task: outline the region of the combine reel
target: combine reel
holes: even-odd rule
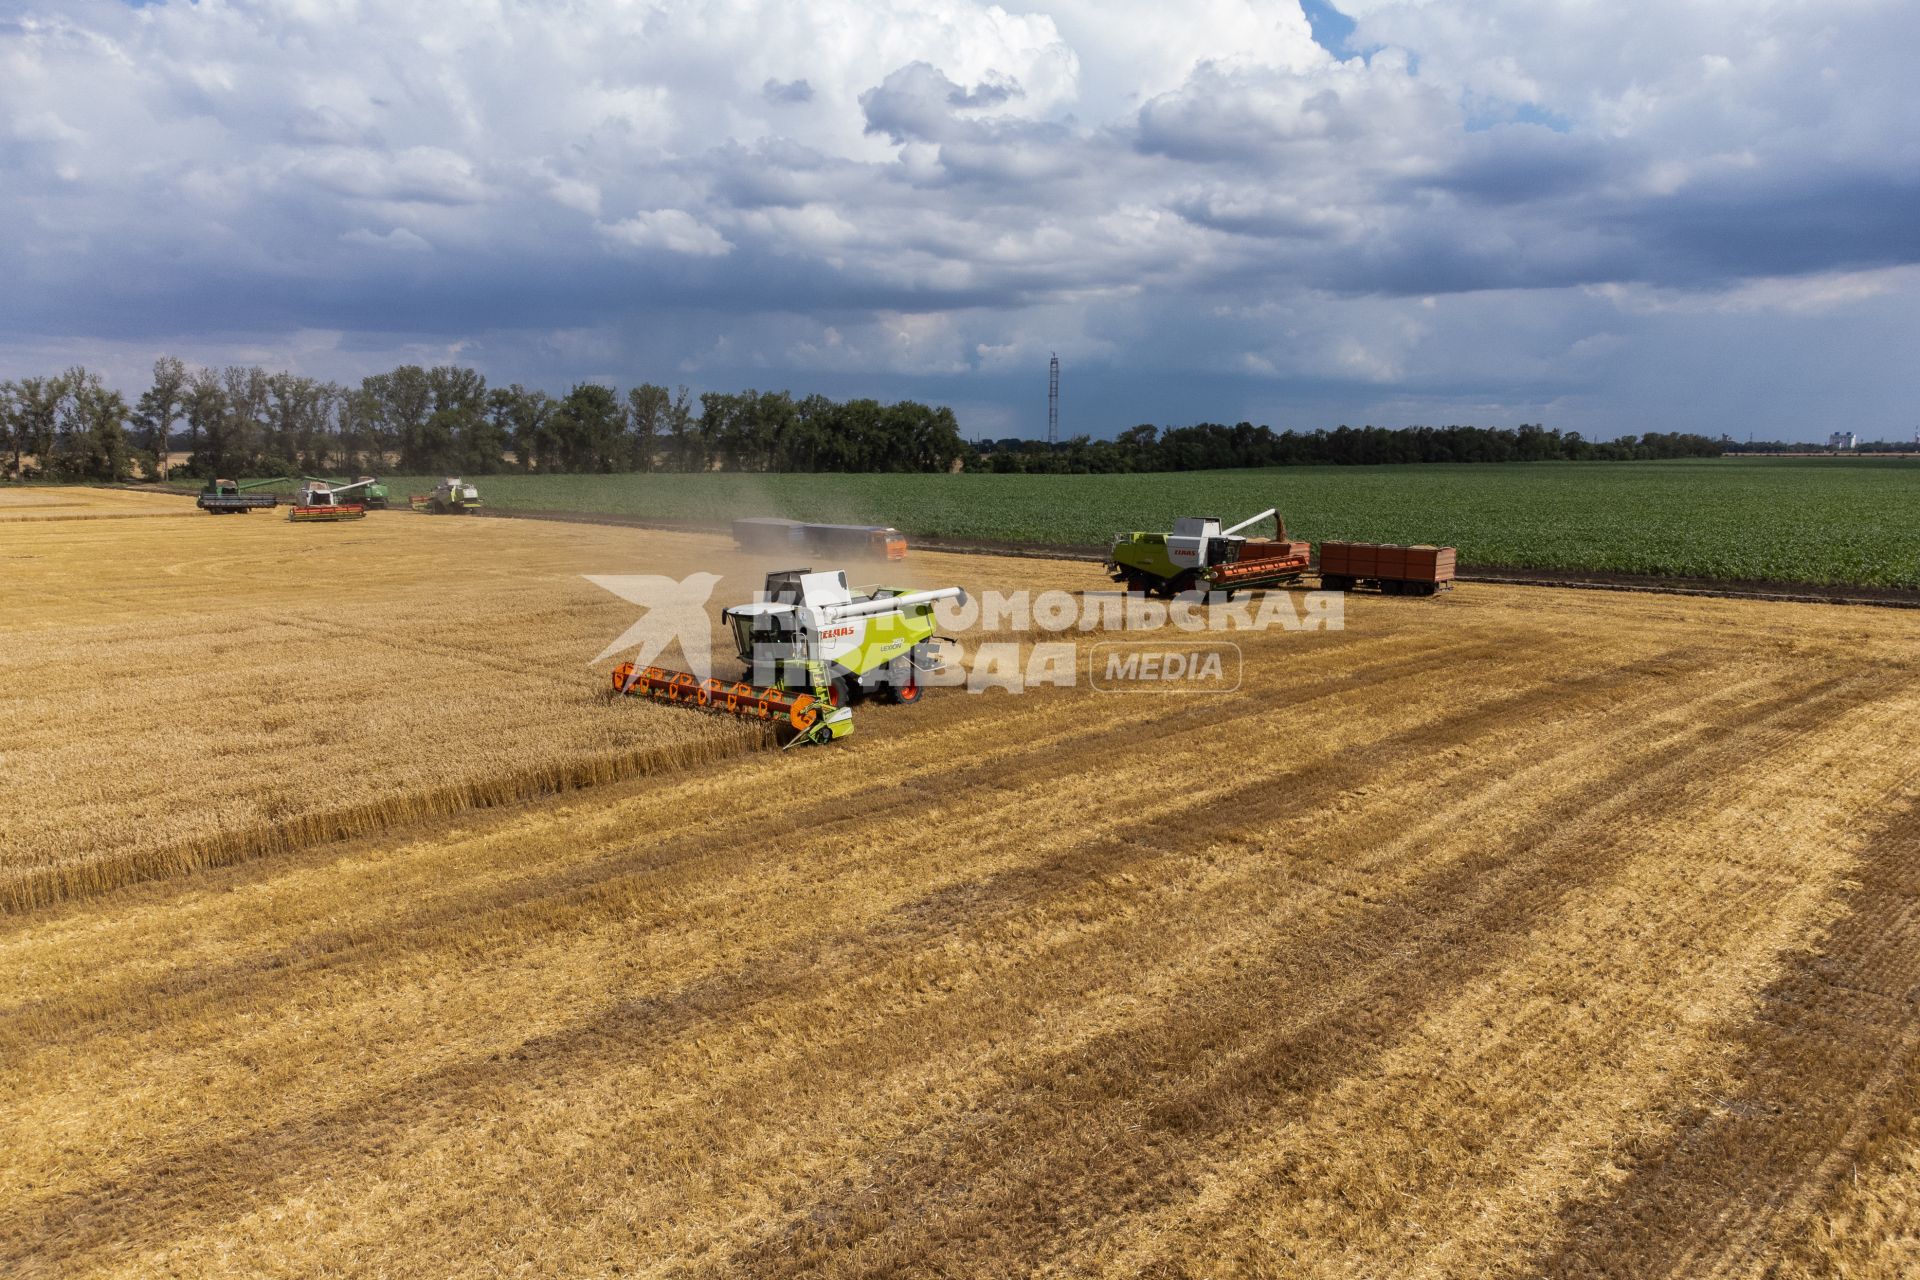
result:
[[[637,669],[631,662],[618,665],[611,674],[614,694],[642,696],[695,709],[778,725],[783,749],[798,744],[820,744],[851,733],[851,709],[833,705],[830,697],[818,692],[793,691],[776,686],[757,686],[748,682],[727,682],[716,679],[699,680],[690,674],[652,666]]]

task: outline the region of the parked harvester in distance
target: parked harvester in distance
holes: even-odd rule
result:
[[[1132,591],[1169,597],[1191,590],[1222,593],[1292,583],[1308,570],[1310,562],[1310,544],[1289,539],[1276,509],[1267,509],[1224,530],[1216,517],[1178,517],[1171,532],[1124,532],[1117,535],[1106,565],[1110,577]],[[1275,537],[1271,540],[1248,538],[1241,532],[1270,517],[1275,521]]]
[[[1400,545],[1329,541],[1319,544],[1319,567],[1322,589],[1348,591],[1364,586],[1376,588],[1383,593],[1430,596],[1441,590],[1450,590],[1455,576],[1456,548],[1427,545]]]
[[[292,522],[332,522],[365,518],[367,508],[358,498],[359,492],[376,481],[368,478],[351,484],[336,486],[327,481],[308,479],[298,489],[288,517]]]
[[[839,556],[897,561],[905,559],[907,546],[904,535],[888,525],[809,523],[774,517],[745,517],[732,521],[732,534],[742,550],[810,551]]]
[[[279,496],[274,493],[252,493],[248,491],[286,482],[291,477],[277,477],[241,483],[231,479],[212,479],[198,496],[196,506],[212,514],[246,514],[255,509],[271,509],[279,504]]]
[[[745,669],[742,681],[700,680],[688,673],[622,663],[611,672],[616,694],[639,695],[703,710],[778,724],[788,746],[833,741],[853,733],[852,704],[866,696],[904,705],[918,702],[924,693],[921,677],[941,665],[932,607],[941,600],[967,598],[959,586],[918,592],[881,586],[856,595],[849,587],[844,571],[796,569],[767,574],[761,600],[728,608],[722,615]]]
[[[476,487],[457,477],[447,477],[430,494],[409,495],[409,505],[413,511],[437,514],[464,514],[480,509],[481,501]]]

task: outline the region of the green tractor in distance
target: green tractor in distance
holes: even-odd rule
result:
[[[248,491],[287,482],[291,477],[277,477],[241,483],[230,479],[212,479],[198,496],[196,506],[212,514],[246,514],[255,509],[271,509],[278,506],[279,496],[273,493],[254,494]]]
[[[1117,534],[1106,566],[1110,577],[1131,591],[1170,598],[1185,591],[1226,592],[1277,585],[1297,579],[1310,568],[1310,544],[1289,539],[1276,509],[1267,509],[1223,531],[1218,517],[1178,517],[1171,532],[1134,532]],[[1275,520],[1276,536],[1273,540],[1247,538],[1240,532],[1269,517]]]

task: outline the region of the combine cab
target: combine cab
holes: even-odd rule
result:
[[[344,521],[364,518],[367,510],[361,502],[347,500],[357,491],[373,482],[369,479],[336,488],[327,482],[310,480],[304,483],[298,491],[289,515],[290,521],[307,523]]]
[[[415,511],[436,514],[463,514],[480,509],[481,503],[476,487],[455,476],[443,480],[430,494],[409,496],[410,508]]]
[[[197,506],[212,514],[246,514],[255,509],[270,509],[278,506],[278,495],[271,493],[254,494],[246,491],[284,482],[286,476],[270,479],[258,480],[242,484],[230,479],[215,479],[198,495]]]
[[[1189,590],[1226,592],[1285,584],[1298,579],[1310,566],[1310,547],[1307,542],[1290,540],[1275,509],[1268,509],[1223,531],[1215,517],[1179,518],[1172,533],[1133,532],[1116,535],[1107,566],[1111,579],[1125,584],[1128,590],[1170,597]],[[1277,529],[1274,541],[1244,538],[1240,532],[1271,516]]]
[[[705,710],[777,723],[786,731],[788,745],[826,742],[852,734],[852,703],[867,695],[902,704],[918,703],[923,694],[920,676],[939,667],[932,609],[940,599],[966,599],[961,587],[916,592],[880,587],[858,596],[849,590],[844,572],[815,572],[803,569],[768,574],[762,600],[729,608],[722,613],[746,670],[742,681],[699,680],[690,674],[624,663],[612,671],[615,693],[641,695]]]

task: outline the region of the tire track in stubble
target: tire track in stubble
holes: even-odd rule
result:
[[[1028,1266],[1126,1215],[1189,1190],[1189,1167],[1203,1146],[1237,1127],[1268,1122],[1275,1109],[1295,1110],[1404,1037],[1424,1010],[1500,960],[1577,888],[1599,882],[1631,853],[1616,832],[1601,851],[1564,834],[1566,814],[1546,814],[1514,846],[1531,852],[1509,858],[1490,852],[1440,868],[1393,898],[1269,952],[1230,976],[1201,1008],[1185,1004],[1163,1021],[1137,1026],[1032,1064],[982,1107],[921,1134],[909,1148],[880,1155],[849,1192],[824,1197],[798,1212],[787,1227],[729,1261],[728,1272],[767,1275],[822,1267],[839,1274],[881,1276],[939,1263],[962,1274],[993,1274],[1015,1257]],[[1757,761],[1750,736],[1722,742],[1702,730],[1653,755],[1623,764],[1587,791],[1621,795],[1617,809],[1683,799],[1705,772]],[[1825,722],[1839,704],[1869,699],[1864,678],[1826,680],[1819,689],[1785,687],[1743,714],[1742,724],[1776,733],[1781,751],[1801,730]],[[1275,987],[1308,992],[1303,1008],[1274,1032],[1250,1028],[1249,1011],[1270,1005]],[[1330,955],[1342,959],[1334,995],[1324,991]],[[1176,1083],[1143,1095],[1141,1079]],[[1663,779],[1652,791],[1632,785],[1650,776]]]
[[[1756,1014],[1736,1030],[1736,1058],[1745,1079],[1732,1094],[1696,1105],[1674,1128],[1641,1142],[1622,1159],[1631,1174],[1608,1194],[1570,1204],[1561,1212],[1555,1250],[1526,1264],[1521,1274],[1588,1280],[1686,1274],[1723,1275],[1758,1269],[1764,1253],[1814,1218],[1835,1190],[1844,1162],[1877,1134],[1909,1120],[1903,1109],[1887,1107],[1888,1090],[1920,1065],[1920,803],[1909,801],[1865,844],[1853,887],[1839,891],[1848,909],[1817,945],[1797,952],[1759,998]]]
[[[90,1186],[21,1205],[0,1219],[1,1262],[27,1263],[38,1254],[34,1242],[60,1242],[51,1258],[88,1257],[114,1242],[119,1214],[130,1204],[141,1204],[143,1219],[159,1227],[208,1213],[229,1215],[314,1173],[327,1152],[349,1153],[356,1164],[401,1145],[412,1116],[450,1098],[484,1096],[503,1082],[536,1070],[606,1055],[630,1059],[634,1045],[652,1047],[706,1023],[855,974],[867,973],[939,940],[969,923],[1078,887],[1191,842],[1195,829],[1231,829],[1252,814],[1324,799],[1369,777],[1384,765],[1511,728],[1516,716],[1551,713],[1568,697],[1573,681],[1501,698],[1415,729],[1396,743],[1336,758],[1301,770],[1298,786],[1276,789],[1270,776],[1247,782],[1236,799],[1197,802],[1212,815],[1180,809],[1122,840],[1110,840],[995,875],[959,891],[938,891],[867,928],[840,937],[811,937],[734,971],[718,973],[663,996],[620,1002],[584,1024],[535,1038],[511,1054],[447,1065],[383,1095],[144,1162]],[[1622,687],[1632,678],[1622,670],[1593,679],[1595,688]]]
[[[564,928],[580,928],[624,910],[628,895],[610,891],[610,882],[672,870],[689,875],[744,856],[744,851],[778,849],[798,830],[829,839],[842,830],[850,837],[929,793],[949,800],[971,790],[994,791],[1030,779],[1043,768],[1066,778],[1116,774],[1129,763],[1158,758],[1165,749],[1165,737],[1139,734],[1132,719],[1099,726],[1094,737],[1082,721],[1073,737],[1085,766],[1064,772],[1053,742],[1023,741],[987,757],[952,757],[928,777],[888,787],[834,788],[798,809],[789,801],[729,816],[738,839],[720,850],[705,823],[560,870],[526,876],[483,895],[434,903],[366,924],[321,928],[292,944],[216,965],[197,967],[99,993],[84,1008],[50,999],[24,1002],[0,1010],[0,1048],[12,1039],[6,1024],[32,1021],[32,1042],[43,1045],[48,1024],[70,1029],[61,1040],[79,1041],[135,1010],[154,1017],[163,1001],[168,1019],[188,1011],[210,1014],[230,1005],[215,1002],[210,993],[232,989],[234,1002],[258,998],[245,984],[272,975],[291,987],[317,967],[347,963],[355,953],[390,951],[396,938],[405,937],[416,951],[437,945],[471,950],[476,919],[520,912],[522,918],[498,923],[523,941]],[[1284,705],[1289,713],[1345,696],[1364,696],[1369,685],[1437,661],[1455,662],[1469,645],[1441,645],[1413,665],[1403,656],[1318,679]],[[1555,682],[1558,698],[1570,702],[1585,688],[1618,689],[1651,665],[1685,674],[1705,667],[1708,660],[1682,649]],[[1275,708],[1258,698],[1238,702],[1221,726],[1269,716]],[[562,907],[546,925],[525,917],[527,907]]]

